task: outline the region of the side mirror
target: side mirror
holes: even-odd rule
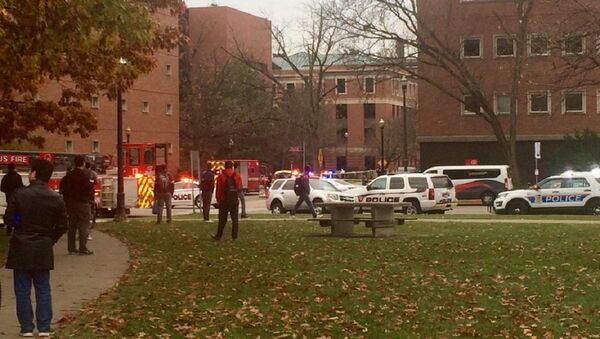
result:
[[[528,187],[531,187],[529,188],[534,190],[538,190],[540,189],[539,185],[535,184]]]
[[[372,190],[372,186],[371,185],[367,185],[366,187],[367,191],[368,191]]]

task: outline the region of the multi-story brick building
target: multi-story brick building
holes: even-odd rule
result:
[[[519,89],[516,98],[517,134],[517,156],[521,174],[525,180],[534,180],[534,142],[540,141],[542,145],[541,175],[548,175],[562,169],[550,166],[549,160],[566,135],[588,128],[600,132],[600,86],[582,86],[577,80],[559,76],[566,60],[573,61],[587,53],[595,51],[600,41],[597,36],[575,28],[590,29],[584,21],[591,17],[585,14],[581,4],[595,10],[600,10],[600,1],[561,1],[535,0],[528,16],[528,26],[522,55],[522,75],[518,80]],[[519,20],[515,1],[485,0],[419,0],[418,6],[420,19],[439,39],[438,43],[447,47],[448,52],[460,57],[484,95],[489,100],[507,135],[509,131],[511,93],[515,61],[518,57],[517,52],[516,37],[519,33]],[[427,56],[420,56],[419,73],[445,88],[452,94],[463,98],[463,102],[454,99],[427,81],[419,81],[419,107],[417,129],[423,170],[435,165],[453,165],[474,162],[481,164],[493,164],[506,163],[490,125],[474,111],[479,108],[463,85],[440,67],[432,66]],[[426,45],[432,43],[432,36],[423,29],[420,33]],[[592,70],[584,76],[600,81],[599,71]]]
[[[124,140],[129,139],[131,143],[161,143],[169,145],[168,163],[170,172],[175,173],[179,166],[179,95],[178,48],[168,51],[163,50],[155,52],[156,62],[156,68],[148,74],[141,76],[127,92],[123,93],[124,128],[126,132]],[[45,135],[46,142],[43,150],[51,152],[96,153],[111,156],[116,167],[117,141],[117,103],[101,95],[93,97],[89,105],[94,112],[98,123],[98,129],[90,134],[88,138],[82,138],[78,135],[73,135],[66,137],[59,135]],[[40,97],[44,99],[61,97],[62,84],[49,83],[39,90]],[[157,18],[162,24],[177,27],[179,18],[164,11],[155,13]],[[22,145],[19,149],[37,150],[34,146]]]
[[[329,94],[323,104],[325,113],[335,121],[335,138],[333,143],[323,145],[323,168],[327,169],[362,170],[379,168],[381,153],[381,130],[380,119],[384,120],[384,152],[387,168],[394,171],[402,166],[403,124],[403,103],[401,79],[397,73],[383,72],[375,66],[370,66],[349,62],[344,58],[334,56],[329,59],[336,60],[323,75],[324,91]],[[409,152],[409,166],[414,167],[418,162],[418,153],[415,146],[415,109],[417,102],[417,86],[415,81],[407,80],[406,87],[407,123]],[[299,74],[289,64],[279,57],[274,57],[274,75],[287,90],[303,88],[304,82]],[[306,58],[300,53],[289,57],[302,73],[309,73]]]

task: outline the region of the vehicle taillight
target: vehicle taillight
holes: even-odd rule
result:
[[[428,199],[431,200],[435,200],[435,194],[434,189],[428,189]]]
[[[505,190],[509,190],[509,187],[508,178],[505,178],[504,181],[504,186]]]

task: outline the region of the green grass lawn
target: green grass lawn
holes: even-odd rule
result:
[[[476,225],[411,223],[398,229],[398,236],[386,239],[325,237],[326,230],[303,221],[244,222],[240,239],[234,243],[227,239],[217,244],[208,238],[216,225],[197,222],[181,222],[171,226],[159,226],[141,221],[131,222],[124,227],[108,224],[100,227],[129,243],[137,259],[129,276],[111,293],[103,297],[59,332],[61,336],[84,337],[157,337],[161,335],[206,337],[224,335],[230,337],[296,335],[311,337],[324,336],[406,337],[481,336],[518,336],[551,334],[555,337],[596,335],[600,333],[599,270],[600,238],[595,225]],[[6,237],[0,237],[0,254],[6,251]],[[368,234],[362,226],[356,228]]]
[[[600,334],[600,234],[596,225],[511,225],[412,223],[400,227],[395,237],[374,239],[369,237],[333,238],[326,236],[327,230],[302,221],[249,221],[242,224],[240,239],[234,242],[227,238],[217,243],[209,238],[217,225],[198,222],[177,222],[172,225],[156,225],[150,222],[134,221],[124,226],[105,224],[101,228],[128,243],[136,259],[128,276],[111,292],[100,298],[57,333],[61,337],[153,337],[312,337],[421,337],[480,336],[522,337],[530,335],[553,337],[587,337]],[[369,234],[363,226],[357,226],[358,231]]]

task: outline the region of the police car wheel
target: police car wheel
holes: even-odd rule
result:
[[[276,200],[272,202],[271,207],[271,213],[274,214],[279,214],[283,213],[283,207],[281,202],[277,200]]]
[[[596,200],[591,202],[590,202],[586,208],[587,213],[590,215],[600,216],[600,200]]]
[[[521,201],[516,201],[509,203],[509,204],[507,208],[507,214],[519,215],[526,214],[527,214],[529,208],[527,204],[525,202]]]
[[[409,215],[414,215],[419,214],[421,213],[420,204],[416,201],[407,201],[412,204],[411,205],[404,208],[404,214]]]
[[[202,208],[202,200],[200,196],[196,196],[196,198],[194,200],[194,204],[195,204],[197,208]]]
[[[313,200],[313,206],[316,214],[322,214],[324,211],[323,207],[319,206],[315,206],[315,204],[319,203],[323,203],[323,201],[322,200],[317,198]]]

